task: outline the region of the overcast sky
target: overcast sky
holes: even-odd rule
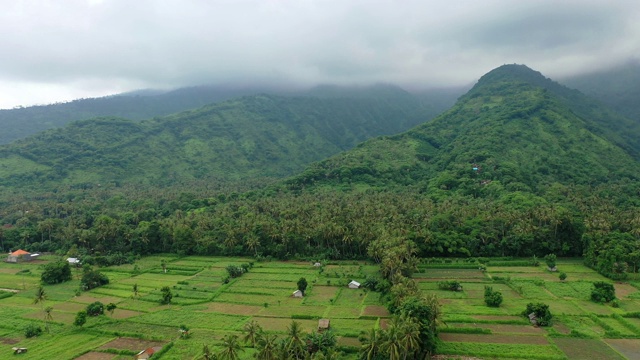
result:
[[[305,85],[319,83],[361,84],[385,81],[407,87],[426,87],[469,84],[488,71],[505,63],[522,63],[553,78],[599,69],[640,58],[640,0],[634,0],[436,0],[326,0],[49,0],[0,0],[0,108],[65,101],[77,98],[100,96],[144,88],[167,88],[210,83],[289,83]]]

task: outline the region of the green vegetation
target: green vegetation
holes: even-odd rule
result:
[[[613,284],[601,281],[593,283],[593,289],[591,293],[591,300],[595,302],[606,303],[614,300],[616,296],[615,295],[615,289]]]
[[[535,321],[535,324],[541,326],[547,326],[551,325],[551,321],[553,316],[549,309],[549,305],[543,303],[537,302],[539,303],[528,303],[525,310],[523,311],[522,315],[527,317],[533,321]]]
[[[63,260],[60,260],[55,262],[51,262],[46,265],[44,270],[41,276],[41,281],[45,284],[55,284],[60,283],[71,280],[72,277],[70,268],[69,263]]]
[[[307,288],[308,284],[307,280],[303,277],[299,279],[297,283],[297,289],[301,291],[304,294]]]
[[[83,290],[90,290],[95,288],[101,286],[105,285],[109,283],[109,278],[105,275],[96,270],[92,269],[89,265],[85,265],[83,269],[83,273],[80,285]]]
[[[493,287],[489,286],[485,286],[484,291],[484,300],[487,306],[492,307],[499,307],[503,300],[502,293],[498,291],[493,290]]]
[[[0,247],[48,254],[32,263],[4,264],[15,267],[0,273],[0,288],[18,292],[0,299],[0,315],[7,315],[6,332],[22,341],[24,327],[42,320],[42,312],[32,301],[42,278],[47,299],[55,308],[45,322],[54,330],[39,337],[35,353],[50,341],[68,345],[66,350],[50,349],[53,358],[75,358],[85,351],[109,352],[115,337],[165,343],[160,358],[237,357],[337,357],[422,358],[437,353],[468,356],[540,359],[569,358],[566,339],[589,340],[606,347],[615,340],[637,340],[638,274],[640,266],[638,182],[640,139],[629,124],[576,92],[566,89],[523,66],[504,66],[489,73],[447,113],[402,134],[377,138],[307,167],[305,171],[276,184],[262,179],[291,173],[319,155],[319,138],[331,138],[329,122],[371,111],[381,118],[390,113],[344,103],[344,112],[312,115],[327,133],[305,132],[301,120],[324,105],[322,100],[254,96],[174,116],[140,123],[109,119],[80,123],[8,146],[0,171],[9,171],[14,177],[2,177],[5,191],[43,181],[42,190],[2,192]],[[80,293],[83,271],[69,270],[69,280],[46,283],[42,274],[71,254],[109,278],[109,282]],[[97,301],[119,307],[111,316],[87,317],[85,307]],[[609,284],[620,298],[605,304],[590,302],[593,287],[605,303],[610,289],[597,283]],[[60,145],[66,157],[49,157],[40,140]],[[568,274],[564,280],[536,264],[546,254],[545,261]],[[319,319],[331,319],[330,333],[317,333]],[[293,298],[291,294],[305,279],[305,298]],[[335,136],[332,153],[348,148]],[[13,173],[18,158],[24,158],[25,171]],[[362,282],[363,290],[346,287],[351,280]],[[256,131],[248,137],[231,124]],[[238,178],[248,179],[245,184],[225,182]]]
[[[34,324],[28,324],[24,331],[24,335],[27,339],[28,338],[36,337],[41,335],[43,331],[42,328]]]

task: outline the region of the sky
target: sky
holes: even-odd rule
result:
[[[493,68],[510,63],[525,64],[551,78],[559,78],[605,68],[640,59],[640,0],[333,0],[0,0],[0,108],[52,103],[148,88],[163,89],[206,84],[284,84],[288,85],[393,83],[408,88],[423,88],[468,85]]]

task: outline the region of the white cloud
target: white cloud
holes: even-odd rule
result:
[[[417,86],[470,83],[491,69],[504,63],[524,63],[548,76],[560,76],[612,65],[640,55],[640,2],[628,0],[606,2],[595,0],[462,1],[288,0],[261,0],[169,1],[141,0],[35,1],[10,2],[0,14],[0,64],[0,107],[63,100],[65,96],[86,97],[143,87],[163,87],[218,82],[243,82],[362,83],[382,81]]]

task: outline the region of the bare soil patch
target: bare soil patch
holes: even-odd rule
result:
[[[625,298],[631,294],[639,291],[638,289],[633,286],[629,284],[623,283],[617,283],[615,284],[614,284],[616,295],[619,298]]]
[[[640,339],[607,339],[604,341],[616,350],[621,353],[629,359],[640,359]]]
[[[116,355],[112,354],[97,352],[89,352],[79,357],[75,358],[75,360],[109,360],[113,359]]]
[[[151,341],[139,339],[122,337],[117,339],[116,339],[109,342],[100,347],[101,350],[106,349],[115,349],[137,351],[146,349],[151,347],[162,346],[165,344],[163,342]]]
[[[546,338],[542,336],[528,335],[514,335],[492,334],[485,335],[481,334],[467,334],[445,333],[439,334],[440,340],[451,342],[469,342],[488,343],[511,344],[547,345],[549,344]]]
[[[4,337],[0,337],[0,343],[8,345],[12,345],[17,343],[20,342],[20,339],[8,338]]]
[[[86,304],[75,303],[71,302],[65,302],[61,303],[55,304],[54,309],[56,310],[72,312],[77,312],[83,310],[87,307]]]
[[[554,338],[553,340],[561,351],[565,353],[569,359],[576,360],[608,359],[614,360],[625,359],[614,351],[605,343],[597,339],[562,338]]]
[[[555,321],[554,320],[553,327],[554,329],[562,334],[570,334],[571,330],[569,327],[562,323]]]
[[[360,347],[361,343],[360,342],[357,338],[349,337],[338,337],[337,339],[337,343],[339,346],[343,346]]]
[[[371,316],[387,317],[390,316],[390,315],[386,307],[378,305],[370,305],[365,307],[363,312],[362,315]]]
[[[122,309],[116,309],[112,315],[108,315],[110,318],[111,316],[116,319],[124,319],[140,315],[143,313],[137,311]]]

